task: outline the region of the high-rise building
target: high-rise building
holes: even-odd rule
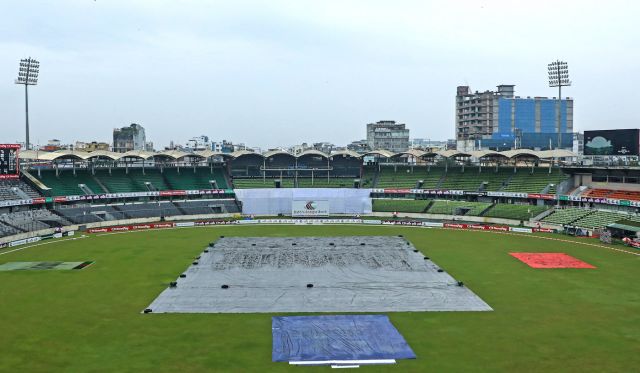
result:
[[[407,129],[405,124],[400,124],[393,121],[377,121],[379,122],[367,124],[367,144],[371,150],[377,150],[382,149],[397,153],[405,151],[409,149],[409,129]]]
[[[497,91],[488,91],[472,93],[468,86],[457,86],[455,127],[458,150],[466,151],[480,148],[485,149],[504,150],[516,148],[527,148],[541,150],[552,148],[571,148],[573,141],[573,99],[567,98],[561,100],[559,105],[557,98],[539,97],[525,97],[514,96],[514,85],[499,85]],[[561,118],[558,124],[558,110],[560,110]]]
[[[132,123],[129,127],[117,128],[113,130],[113,152],[122,152],[122,153],[133,150],[145,150],[146,142],[145,130],[140,124]]]

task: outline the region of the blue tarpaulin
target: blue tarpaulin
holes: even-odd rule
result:
[[[306,316],[272,317],[272,331],[273,341],[272,360],[276,362],[307,361],[342,360],[395,359],[413,359],[417,357],[402,336],[392,324],[386,315],[329,315],[325,316]]]

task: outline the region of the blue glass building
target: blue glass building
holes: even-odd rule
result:
[[[563,148],[572,148],[573,142],[573,102],[571,98],[562,99],[559,106],[557,98],[537,97],[522,98],[514,95],[513,85],[500,85],[497,92],[490,91],[470,93],[467,87],[458,87],[457,104],[456,131],[460,149],[472,147],[478,149],[506,150],[516,148],[526,148],[540,150]],[[560,122],[558,125],[558,110],[560,110]],[[464,146],[460,148],[460,140]]]

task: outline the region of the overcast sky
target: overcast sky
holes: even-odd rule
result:
[[[407,123],[414,138],[446,139],[454,137],[454,102],[456,85],[470,85],[473,90],[494,89],[497,84],[515,84],[517,96],[555,96],[557,91],[547,87],[547,64],[557,58],[568,61],[573,85],[562,92],[575,98],[574,130],[639,127],[640,121],[636,91],[640,82],[640,33],[637,19],[640,9],[637,1],[370,1],[212,1],[54,0],[50,1],[2,1],[0,9],[0,142],[24,141],[24,89],[14,84],[20,59],[30,56],[41,61],[39,85],[30,89],[31,142],[43,144],[54,137],[67,142],[96,140],[111,142],[112,129],[136,122],[146,127],[147,138],[160,148],[172,140],[183,143],[193,136],[203,134],[263,148],[327,140],[340,146],[365,137],[365,123],[386,119]]]

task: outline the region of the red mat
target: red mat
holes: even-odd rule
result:
[[[596,267],[563,253],[508,253],[512,256],[518,259],[533,268],[587,268],[592,269]]]

